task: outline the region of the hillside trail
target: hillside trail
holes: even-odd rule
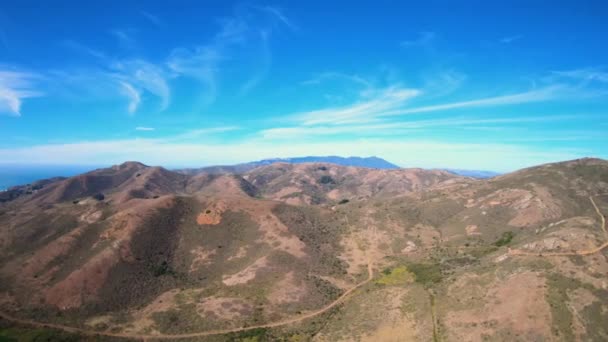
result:
[[[595,196],[589,196],[589,200],[590,200],[597,214],[599,215],[601,224],[601,228],[606,239],[604,243],[594,248],[590,249],[585,249],[577,251],[569,252],[530,252],[517,249],[508,249],[507,254],[511,256],[536,256],[540,257],[563,256],[584,256],[594,254],[599,252],[608,247],[608,233],[606,229],[606,221],[604,216],[595,202],[593,198]],[[596,195],[596,196],[605,195],[605,194]]]
[[[320,309],[295,317],[264,324],[230,329],[226,329],[210,330],[201,332],[178,334],[154,334],[156,335],[144,334],[114,333],[107,331],[100,331],[58,324],[40,322],[32,320],[18,318],[0,311],[0,317],[8,321],[20,324],[32,326],[39,328],[47,328],[61,330],[66,332],[92,336],[102,336],[133,339],[139,339],[144,341],[151,340],[173,340],[236,333],[267,328],[274,328],[301,322],[308,319],[313,318],[327,312],[345,301],[351,294],[371,281],[374,275],[373,270],[373,264],[367,252],[366,255],[368,264],[367,267],[368,275],[367,279],[355,285],[346,291],[338,298],[324,307]],[[372,234],[375,238],[375,229],[372,229]]]

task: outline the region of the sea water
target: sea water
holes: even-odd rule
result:
[[[54,165],[13,165],[15,164],[3,165],[0,164],[0,192],[14,186],[28,184],[38,180],[61,176],[62,177],[68,177],[87,172],[99,168],[95,166]]]

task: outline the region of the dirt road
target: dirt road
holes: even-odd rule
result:
[[[231,329],[211,330],[202,332],[178,334],[158,334],[154,335],[119,333],[115,333],[104,331],[99,331],[57,324],[40,322],[14,317],[4,312],[0,312],[0,317],[6,320],[17,323],[42,328],[47,328],[56,329],[71,333],[75,333],[92,336],[105,336],[123,338],[147,340],[159,339],[163,340],[191,338],[242,332],[263,328],[273,328],[296,323],[312,318],[327,312],[346,300],[355,291],[371,281],[373,278],[373,266],[371,261],[368,257],[368,278],[347,290],[337,299],[319,310],[313,311],[300,316],[295,317],[270,323]]]
[[[601,224],[601,228],[604,234],[606,241],[602,244],[594,248],[570,252],[532,252],[520,250],[508,250],[508,255],[513,256],[539,256],[543,257],[556,256],[575,256],[577,255],[582,256],[589,255],[597,253],[601,251],[608,246],[608,234],[606,228],[606,222],[604,217],[593,199],[593,196],[589,196],[589,200],[590,200],[597,214],[599,215]]]

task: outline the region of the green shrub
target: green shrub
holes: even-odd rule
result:
[[[509,231],[507,231],[502,234],[501,238],[497,240],[494,244],[495,246],[499,247],[507,245],[510,243],[515,235],[513,232]]]
[[[333,184],[335,183],[334,179],[331,176],[325,175],[319,179],[319,183],[324,184]]]
[[[394,286],[405,285],[414,281],[414,275],[410,272],[406,266],[400,266],[391,270],[387,269],[383,270],[383,276],[379,278],[376,282],[378,284],[390,286]]]

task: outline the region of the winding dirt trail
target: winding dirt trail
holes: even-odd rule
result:
[[[39,328],[48,328],[60,330],[67,332],[91,336],[104,336],[133,339],[150,340],[172,340],[201,337],[216,335],[220,335],[247,331],[264,328],[273,328],[297,323],[317,316],[327,312],[343,302],[354,292],[371,281],[374,275],[373,270],[373,264],[368,255],[367,259],[368,263],[367,268],[368,274],[368,278],[347,290],[339,297],[334,301],[322,308],[299,316],[265,324],[229,329],[210,330],[201,332],[178,334],[140,334],[114,333],[107,331],[98,331],[65,325],[39,322],[32,320],[18,318],[0,311],[0,317],[9,321],[20,324],[33,326]]]
[[[296,317],[270,323],[231,329],[211,330],[202,332],[179,334],[162,334],[152,335],[138,334],[116,333],[92,330],[58,324],[38,322],[31,320],[17,318],[0,311],[0,317],[9,321],[21,324],[34,326],[40,328],[49,328],[56,329],[72,333],[77,333],[92,336],[102,335],[103,336],[125,338],[149,340],[152,339],[175,339],[192,338],[241,332],[263,328],[273,328],[300,322],[322,314],[332,309],[344,301],[355,291],[369,282],[373,279],[373,268],[371,262],[368,265],[368,278],[344,292],[341,296],[331,303],[321,309]]]
[[[589,196],[589,200],[590,200],[597,214],[599,215],[601,224],[601,228],[604,234],[606,241],[601,245],[591,249],[586,249],[577,251],[569,252],[531,252],[520,250],[515,250],[509,249],[507,254],[511,256],[536,256],[540,257],[561,256],[575,256],[577,255],[582,256],[594,254],[599,252],[608,247],[608,233],[606,229],[606,221],[604,216],[601,212],[593,199],[594,196]]]

